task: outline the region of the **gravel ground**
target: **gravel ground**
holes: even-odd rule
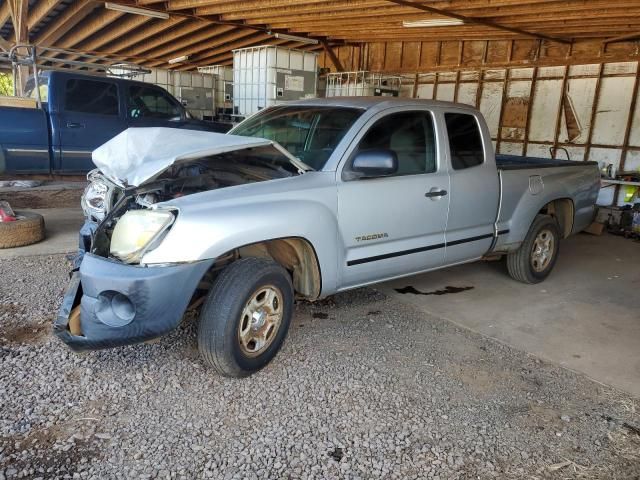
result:
[[[156,343],[79,355],[71,352],[49,333],[70,268],[63,256],[51,256],[2,261],[0,281],[0,480],[12,478],[250,478],[263,479],[316,478],[321,479],[422,478],[459,479],[484,478],[640,478],[640,435],[632,429],[640,424],[638,400],[393,301],[370,289],[362,289],[314,304],[298,304],[288,340],[276,360],[260,373],[244,380],[223,379],[207,369],[197,357],[194,319],[187,319],[176,332]]]

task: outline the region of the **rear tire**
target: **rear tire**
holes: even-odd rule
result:
[[[223,375],[229,377],[245,377],[263,368],[275,357],[284,342],[292,317],[294,298],[294,292],[290,275],[281,265],[269,259],[251,257],[238,260],[224,269],[217,277],[200,314],[198,332],[198,349],[205,362]]]
[[[522,244],[518,250],[507,255],[507,269],[512,278],[522,283],[535,284],[543,281],[551,272],[556,262],[559,251],[560,232],[557,222],[550,215],[537,215],[528,232]]]

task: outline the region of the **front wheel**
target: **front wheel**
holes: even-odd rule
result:
[[[551,272],[556,262],[559,250],[560,233],[557,222],[549,215],[538,215],[531,226],[522,244],[518,250],[507,255],[507,266],[510,276],[514,279],[524,283],[533,284],[543,281]]]
[[[257,258],[244,258],[233,263],[224,269],[216,279],[200,314],[198,332],[198,349],[205,362],[226,377],[244,377],[264,367],[273,359],[281,347],[287,334],[293,311],[294,293],[290,275],[281,265],[269,259]]]

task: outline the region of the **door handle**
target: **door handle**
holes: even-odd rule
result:
[[[445,190],[441,190],[437,188],[432,188],[429,192],[425,193],[425,197],[433,199],[438,199],[444,196],[446,196],[448,192]]]
[[[66,124],[67,128],[84,128],[84,124],[80,123],[73,122],[69,122]]]

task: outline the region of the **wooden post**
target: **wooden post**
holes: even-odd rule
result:
[[[2,37],[0,37],[0,49],[1,49],[6,52],[7,50],[8,52],[12,44]]]
[[[10,12],[15,34],[15,40],[16,44],[25,44],[29,43],[28,30],[28,0],[7,0],[9,5]],[[29,74],[29,68],[26,66],[17,67],[16,85],[15,86],[17,96],[22,96],[24,92],[24,88]],[[29,54],[25,49],[20,49],[19,53],[23,55]]]
[[[593,103],[590,118],[589,132],[585,148],[584,161],[588,161],[589,160],[592,143],[592,141],[597,113],[597,108],[599,103],[601,86],[602,82],[602,78],[604,71],[604,63],[600,63],[598,77],[597,77]]]
[[[323,47],[326,53],[335,67],[337,72],[345,71],[341,63],[335,53],[331,47],[325,40],[321,41]]]
[[[561,128],[562,117],[564,112],[565,99],[567,91],[568,78],[569,74],[569,66],[565,66],[564,73],[561,86],[561,96],[557,114],[553,145],[551,153],[552,158],[555,158],[558,145]]]
[[[629,113],[623,145],[623,149],[621,155],[621,159],[617,170],[622,171],[624,170],[628,152],[632,126],[633,125],[635,110],[640,89],[640,62],[638,62],[637,67],[633,90],[632,91],[632,98],[630,104]],[[617,204],[620,191],[620,185],[615,185],[614,190],[614,204]]]
[[[526,123],[523,142],[523,155],[528,155],[527,151],[528,149],[529,138],[531,125],[532,111],[535,99],[536,90],[536,86],[538,71],[538,67],[534,67],[532,77],[530,89],[529,102],[527,108],[527,114]]]
[[[499,115],[498,128],[495,150],[496,154],[500,153],[500,148],[502,140],[502,125],[504,114],[505,107],[508,99],[511,71],[509,68],[505,68],[505,73],[501,103]]]

